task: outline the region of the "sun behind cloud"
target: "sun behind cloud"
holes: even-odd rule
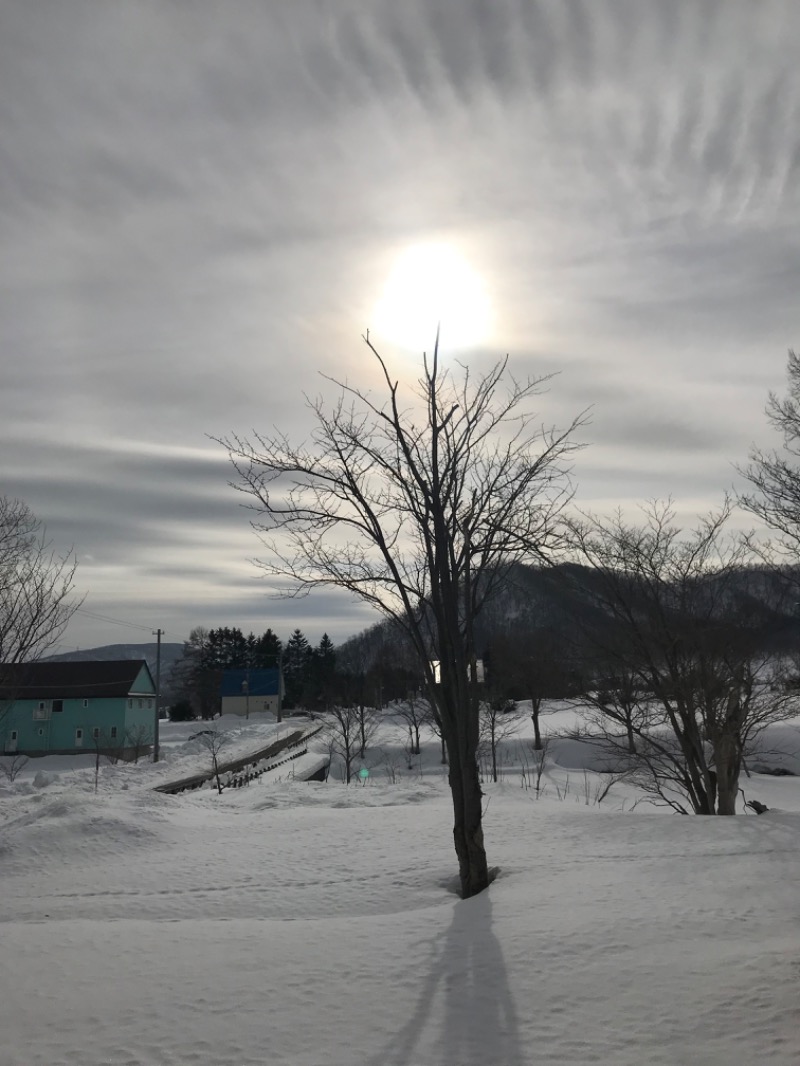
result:
[[[480,275],[454,246],[443,242],[416,243],[403,250],[395,261],[373,314],[373,328],[376,335],[402,348],[417,352],[431,348],[437,327],[441,328],[442,345],[449,351],[476,347],[487,339],[491,319],[489,299],[485,284]]]

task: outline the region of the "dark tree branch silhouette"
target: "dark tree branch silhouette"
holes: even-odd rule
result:
[[[564,430],[539,428],[525,406],[547,379],[515,381],[504,358],[481,376],[458,364],[458,374],[443,367],[437,339],[432,355],[425,355],[415,401],[404,407],[400,385],[367,335],[365,341],[378,366],[385,392],[381,401],[362,388],[333,380],[341,394],[330,408],[320,400],[309,402],[317,424],[309,442],[296,447],[280,432],[247,440],[236,436],[220,441],[228,448],[240,479],[235,486],[253,498],[257,528],[269,554],[260,564],[267,573],[283,579],[282,592],[293,597],[329,586],[349,591],[397,622],[406,633],[418,659],[447,748],[454,815],[454,835],[463,897],[473,896],[489,884],[481,818],[481,793],[476,755],[479,739],[473,625],[486,601],[506,579],[510,567],[523,558],[547,559],[559,541],[558,519],[571,494],[567,462],[578,446],[573,437],[581,416]]]
[[[59,557],[48,542],[43,524],[23,501],[0,495],[0,686],[4,683],[3,668],[38,659],[57,642],[83,599],[73,597],[76,560],[69,554]]]
[[[796,564],[800,555],[800,357],[791,349],[788,354],[788,394],[783,397],[770,393],[766,410],[768,421],[783,437],[783,451],[754,448],[750,455],[750,465],[739,471],[750,483],[754,492],[741,494],[740,503],[779,535],[774,546],[783,557]]]
[[[598,732],[592,734],[609,758],[609,768],[627,770],[661,801],[684,813],[734,815],[743,760],[767,725],[794,715],[794,700],[780,683],[782,670],[781,656],[770,648],[768,624],[757,609],[762,576],[752,568],[747,538],[725,533],[731,510],[730,500],[688,532],[677,526],[671,502],[653,502],[643,508],[643,521],[635,526],[618,515],[608,521],[590,517],[573,525],[577,558],[585,567],[585,594],[602,613],[602,620],[583,628],[584,639],[593,646],[611,674],[611,681],[592,698]]]

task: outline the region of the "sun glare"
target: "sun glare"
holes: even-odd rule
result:
[[[423,243],[407,248],[397,259],[375,310],[373,322],[375,333],[402,348],[419,352],[432,346],[437,327],[441,328],[442,345],[447,351],[475,347],[487,338],[490,322],[489,298],[481,277],[455,248],[445,243]]]

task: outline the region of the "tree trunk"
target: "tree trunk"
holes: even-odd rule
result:
[[[740,767],[739,748],[735,737],[728,735],[722,735],[714,744],[714,755],[717,780],[717,814],[722,815],[736,815],[736,803],[739,785]]]
[[[367,741],[366,734],[365,709],[365,705],[362,703],[359,708],[359,728],[360,744],[359,757],[364,760]]]
[[[450,766],[449,779],[454,808],[454,842],[458,860],[462,899],[469,898],[485,890],[490,883],[482,830],[482,799],[477,762],[474,756],[459,758],[458,753],[449,750]]]
[[[531,703],[532,709],[531,717],[534,728],[534,750],[541,751],[543,746],[542,742],[539,719],[540,713],[540,701],[532,697]]]
[[[633,712],[631,708],[625,708],[625,720],[627,739],[628,754],[636,754],[636,740],[633,725]]]

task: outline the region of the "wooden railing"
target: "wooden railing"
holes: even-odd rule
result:
[[[306,742],[322,730],[321,725],[311,729],[297,730],[252,753],[219,764],[218,772],[221,779],[224,775],[229,780],[223,784],[228,787],[240,787],[241,783],[247,783],[255,777],[306,754],[308,749]],[[172,795],[201,788],[216,776],[214,769],[210,768],[196,774],[156,786],[155,791]],[[239,785],[228,784],[235,780],[240,781]]]

